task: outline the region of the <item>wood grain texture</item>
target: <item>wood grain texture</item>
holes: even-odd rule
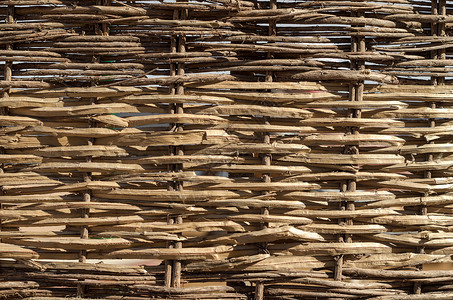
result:
[[[444,0],[326,1],[222,0],[198,1],[52,0],[0,0],[0,103],[0,299],[78,299],[452,299],[453,209],[453,84],[450,69],[453,65],[453,3]],[[449,270],[431,270],[443,266]]]

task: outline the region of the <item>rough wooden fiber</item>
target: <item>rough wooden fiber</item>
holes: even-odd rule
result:
[[[185,1],[61,0],[0,0],[0,299],[8,299],[300,299],[453,299],[453,152],[452,57],[453,3],[444,0],[326,1],[234,0]]]

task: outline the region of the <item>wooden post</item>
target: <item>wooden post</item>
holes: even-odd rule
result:
[[[12,80],[13,62],[11,61],[6,61],[4,67],[3,73],[4,79],[7,82]],[[11,24],[15,23],[14,14],[15,9],[14,5],[7,5],[7,12],[6,23]],[[8,98],[9,96],[10,88],[8,87],[2,90],[1,97],[4,98]],[[8,115],[8,107],[0,107],[0,115]],[[13,50],[13,44],[8,42],[5,46],[5,50]],[[6,173],[5,166],[2,162],[0,165],[0,174]],[[2,225],[4,219],[0,218],[0,233],[2,230]],[[0,147],[0,154],[5,154],[5,149],[2,147]],[[2,185],[0,188],[0,196],[4,194],[4,190]],[[3,205],[0,201],[0,209],[3,209]],[[2,240],[0,236],[0,243]]]
[[[109,36],[109,31],[108,24],[104,23],[99,24],[94,24],[94,35]],[[83,284],[83,279],[79,281],[77,287],[77,297],[82,298],[87,294],[87,286]],[[89,239],[89,229],[87,225],[81,227],[80,239]],[[87,190],[82,192],[83,198],[83,202],[90,203],[92,199],[91,190]],[[79,251],[79,262],[86,263],[87,259],[87,250],[84,249]],[[81,208],[81,217],[85,219],[90,218],[90,208]],[[82,176],[85,183],[88,183],[92,181],[92,172],[84,172]],[[107,6],[111,5],[111,0],[97,0],[97,5]],[[88,122],[88,128],[92,128],[96,127],[96,122],[91,116]],[[97,56],[93,56],[92,63],[101,63],[101,57]],[[95,142],[95,138],[88,138],[87,143],[88,146],[93,146]],[[94,97],[90,99],[91,105],[95,105],[98,98]],[[91,163],[93,158],[89,155],[86,159],[86,163]],[[92,82],[91,85],[96,86],[97,82]]]
[[[181,280],[182,264],[180,260],[175,260],[171,261],[165,261],[165,286],[179,288],[181,287]],[[171,53],[185,53],[185,35],[171,35]],[[182,76],[185,74],[184,63],[172,63],[170,66],[170,76]],[[170,95],[184,95],[184,85],[179,83],[170,85]],[[188,16],[188,9],[175,9],[173,15],[173,20],[185,20]],[[170,114],[184,114],[184,109],[183,104],[176,103],[178,104],[170,104]],[[169,182],[168,190],[179,191],[183,192],[183,182],[178,180],[178,181]],[[169,146],[170,155],[184,155],[184,150],[183,146]],[[170,130],[176,132],[181,132],[184,130],[183,125],[184,124],[174,123],[170,125]],[[170,165],[169,167],[172,172],[182,172],[184,165],[179,163]],[[183,224],[183,217],[179,215],[169,219],[169,224]],[[182,242],[178,241],[167,245],[171,248],[182,248]]]
[[[264,299],[264,293],[265,287],[264,283],[260,281],[256,283],[254,300],[260,300]],[[269,24],[268,33],[269,36],[277,36],[276,20],[269,20]],[[262,156],[262,164],[266,166],[270,166],[272,161],[272,155],[267,153]],[[263,143],[270,145],[271,143],[271,137],[269,132],[263,132]],[[271,183],[272,179],[270,173],[263,173],[262,178],[263,182],[267,183]],[[273,71],[267,71],[265,77],[265,82],[273,82]],[[269,0],[269,10],[277,10],[277,0]],[[265,207],[261,209],[261,214],[265,215],[269,215],[270,213],[269,207]],[[263,123],[266,125],[271,125],[270,118],[265,116],[263,119]],[[259,246],[263,252],[267,252],[267,243],[263,243]],[[270,52],[267,53],[267,58],[270,59],[274,58],[273,54]],[[262,229],[266,228],[270,225],[267,223],[260,224]],[[263,194],[265,195],[269,194],[269,191],[264,191]],[[272,90],[267,91],[272,93]],[[263,105],[267,105],[264,102]]]
[[[165,274],[164,283],[166,287],[172,287],[172,281],[174,265],[174,262],[170,260],[165,260]],[[177,53],[177,35],[171,35],[170,40],[170,53]],[[176,76],[177,68],[177,63],[170,63],[170,77]],[[169,181],[167,185],[167,191],[175,191],[175,181]],[[175,95],[176,91],[175,84],[170,84],[169,89],[169,95]],[[169,114],[173,114],[177,113],[176,108],[174,104],[169,104]],[[168,172],[175,172],[176,168],[175,164],[168,164]],[[167,221],[168,224],[171,225],[175,223],[175,220],[173,216],[168,216]],[[171,156],[175,155],[175,147],[170,145],[169,148],[169,155]],[[179,18],[179,10],[173,10],[173,18],[174,20]],[[177,124],[171,123],[169,126],[169,131],[174,131]],[[167,242],[167,248],[175,248],[175,243],[173,242]]]
[[[349,101],[354,102],[359,102],[363,101],[364,83],[363,79],[349,85]],[[356,53],[365,53],[366,51],[365,36],[358,36],[356,37],[351,37],[351,52]],[[342,271],[345,258],[344,255],[338,255],[335,259],[334,279],[340,281],[342,280]],[[340,192],[357,192],[357,180],[353,179],[350,179],[340,184]],[[359,60],[351,59],[350,64],[350,69],[362,71],[365,70],[365,65],[363,60]],[[342,211],[355,211],[355,205],[354,201],[345,201],[340,203],[339,209]],[[354,145],[346,145],[344,148],[344,154],[359,154],[359,144]],[[353,234],[338,235],[338,242],[353,243]],[[349,109],[348,118],[353,118],[357,119],[361,118],[361,109],[357,109]],[[355,135],[359,134],[359,127],[351,127],[346,130],[346,135]],[[352,218],[346,218],[345,220],[339,219],[339,225],[343,225],[350,226],[354,225]],[[354,12],[352,16],[360,17],[362,13]]]
[[[446,15],[446,0],[431,0],[431,13],[434,15]],[[444,22],[439,23],[431,23],[431,34],[434,38],[436,36],[441,37],[446,35]],[[446,59],[446,54],[445,49],[431,51],[431,59],[435,60],[438,59]],[[441,85],[445,84],[445,77],[431,77],[431,84],[434,86]],[[415,282],[413,288],[414,294],[422,294],[422,282]],[[425,203],[419,206],[419,215],[428,215],[428,207]],[[425,161],[432,162],[434,159],[434,153],[429,153],[425,155]],[[423,177],[428,179],[432,177],[432,170],[425,170],[423,175]],[[435,119],[428,119],[428,127],[432,128],[436,127],[436,123]],[[416,248],[416,252],[420,254],[425,254],[425,246],[421,246]],[[431,102],[428,106],[429,108],[434,109],[437,107],[436,102]],[[423,265],[418,265],[417,269],[421,271],[423,270]],[[425,197],[429,196],[429,192],[421,193]],[[435,142],[432,140],[427,143],[433,145]]]

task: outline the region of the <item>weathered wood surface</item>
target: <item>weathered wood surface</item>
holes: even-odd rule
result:
[[[11,299],[270,299],[453,299],[452,270],[433,271],[434,266],[453,263],[453,83],[451,75],[453,48],[453,3],[443,0],[327,1],[225,0],[199,1],[49,0],[0,0],[0,229],[0,298]]]

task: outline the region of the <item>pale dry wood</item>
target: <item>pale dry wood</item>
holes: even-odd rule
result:
[[[117,97],[123,95],[128,95],[140,93],[144,92],[148,90],[153,91],[154,89],[135,87],[111,86],[113,87],[89,87],[85,88],[77,87],[68,87],[60,88],[48,89],[33,91],[24,91],[18,90],[12,93],[18,96],[27,95],[33,97],[45,97],[43,98],[52,97],[50,98],[59,97]]]
[[[314,242],[310,243],[305,243],[288,249],[292,254],[297,255],[332,255],[332,256],[344,254],[372,254],[387,253],[391,253],[392,248],[383,244],[377,243],[370,243],[366,242],[356,243],[321,243]]]
[[[268,254],[259,254],[255,255],[241,257],[236,257],[227,259],[215,260],[200,262],[193,262],[189,263],[184,266],[184,271],[197,273],[201,271],[208,272],[219,271],[234,270],[244,265],[248,265],[264,259],[270,256]]]
[[[413,171],[436,170],[446,170],[450,169],[453,165],[453,161],[447,160],[435,160],[437,161],[425,162],[408,162],[404,164],[397,164],[392,166],[386,167],[387,170],[396,171]]]
[[[44,37],[49,40],[75,35],[71,32],[63,29],[42,29],[35,31],[25,31],[20,33],[14,32],[10,32],[10,34],[3,35],[0,39],[0,44],[20,43],[24,42],[37,41],[43,39]],[[60,61],[68,61],[68,59],[48,59],[47,61],[57,62]],[[30,60],[24,60],[27,61],[40,61],[42,60],[32,59]],[[45,57],[42,61],[46,61]],[[21,61],[20,57],[18,61]]]
[[[390,102],[387,100],[392,100],[409,101],[414,100],[430,102],[435,102],[440,101],[451,102],[451,95],[447,93],[442,93],[437,90],[432,90],[432,93],[426,92],[430,90],[423,91],[419,86],[414,89],[417,90],[421,90],[417,92],[395,92],[373,93],[365,94],[364,99],[371,101],[378,101],[380,104],[382,100],[382,105]],[[397,105],[393,107],[389,106],[385,106],[388,108],[396,108],[400,109],[408,106],[403,104],[404,105]],[[442,87],[439,90],[446,89]]]
[[[397,234],[393,235],[389,234],[375,234],[370,237],[371,239],[380,241],[389,242],[393,242],[393,243],[406,245],[413,246],[422,246],[425,244],[424,243],[420,237],[416,234]]]
[[[84,145],[86,140],[86,139],[78,137],[74,138],[75,137],[59,136],[61,137],[37,135],[39,136],[29,136],[23,135],[16,134],[12,135],[0,135],[0,145],[5,149],[22,149],[26,150],[36,148],[40,148],[44,145],[49,146],[57,146],[78,145]],[[25,126],[21,126],[18,128],[14,128],[20,130],[25,129]]]
[[[238,104],[234,105],[228,105],[214,106],[199,110],[196,111],[197,114],[218,115],[256,115],[273,117],[286,118],[297,118],[306,119],[312,116],[312,112],[302,109],[293,108],[285,107],[266,107],[255,105],[243,105]]]
[[[412,267],[417,265],[435,263],[450,263],[452,259],[447,256],[443,255],[424,254],[408,253],[396,253],[394,254],[381,254],[367,255],[359,258],[355,260],[350,260],[345,263],[345,267],[350,268],[384,269],[393,269]]]
[[[302,166],[286,166],[273,165],[269,166],[253,165],[248,165],[242,164],[240,165],[207,165],[206,169],[211,170],[220,171],[224,171],[236,173],[244,173],[267,172],[271,172],[289,174],[301,174],[308,173],[311,171],[309,168]]]
[[[93,195],[100,198],[126,200],[140,200],[153,202],[164,201],[188,202],[207,201],[211,199],[222,199],[235,197],[240,195],[242,193],[223,190],[197,191],[198,190],[171,191],[162,190],[158,189],[154,190],[132,189],[115,189],[111,190],[103,189],[93,190]]]
[[[178,95],[156,94],[146,94],[141,94],[125,96],[118,98],[113,98],[112,100],[126,103],[135,104],[140,104],[165,103],[200,103],[207,104],[205,103],[216,104],[231,104],[235,101],[226,97],[205,96],[201,95]]]
[[[59,106],[63,104],[64,103],[60,102],[58,98],[45,98],[23,97],[9,97],[7,98],[1,98],[0,101],[0,106],[5,107],[13,108],[34,107],[52,107]]]
[[[92,117],[92,119],[101,123],[103,123],[110,126],[119,127],[129,127],[129,122],[123,118],[119,117],[115,115],[98,115],[100,116],[96,116]]]
[[[242,224],[232,221],[225,220],[223,221],[185,222],[181,224],[168,224],[165,222],[153,222],[141,223],[133,222],[122,225],[114,225],[106,227],[98,226],[92,228],[94,232],[115,231],[140,232],[158,232],[177,233],[194,231],[197,232],[223,231],[244,232],[245,230]]]
[[[41,22],[39,23],[4,23],[0,25],[0,29],[1,28],[5,30],[24,29],[29,29],[50,28],[63,28],[64,24],[63,23],[53,22]],[[32,0],[24,2],[28,5],[33,4],[30,2],[33,2]],[[12,5],[16,2],[9,1]],[[20,5],[19,3],[14,4],[16,5]],[[36,0],[39,1],[41,0]]]
[[[56,163],[43,163],[37,166],[30,169],[37,172],[93,172],[110,173],[114,172],[135,173],[140,173],[145,171],[145,168],[138,164],[107,163],[87,162],[60,162]],[[1,162],[1,156],[0,159]]]
[[[99,138],[104,137],[115,136],[120,135],[120,132],[116,130],[105,128],[59,128],[44,126],[32,126],[27,128],[27,132],[31,133],[42,134],[48,134],[56,136],[71,137],[71,136],[78,137],[86,137]]]
[[[381,172],[359,172],[353,173],[337,171],[335,172],[312,173],[308,174],[298,175],[291,176],[281,180],[285,182],[292,182],[300,180],[309,181],[335,180],[348,179],[354,179],[358,181],[383,180],[391,180],[389,179],[397,180],[401,180],[406,178],[406,176],[402,174],[391,173]]]
[[[271,153],[275,154],[282,153],[295,153],[308,152],[311,150],[306,146],[301,144],[271,143],[273,144],[259,143],[224,143],[226,144],[218,145],[206,146],[199,150],[194,153],[207,155],[208,154],[216,154],[233,155],[241,153]]]
[[[119,275],[121,274],[132,275],[143,275],[148,273],[143,267],[139,266],[121,266],[103,263],[91,264],[93,263],[67,262],[60,262],[56,261],[54,262],[42,262],[42,266],[47,270],[61,270],[77,272],[86,272],[94,274],[99,273],[103,273]],[[19,270],[24,269],[26,270],[30,268],[22,264],[10,261],[0,260],[0,266],[5,268],[9,268],[13,267],[19,269]]]
[[[71,238],[69,237],[64,238],[62,237],[37,237],[35,238],[26,238],[14,240],[14,243],[19,245],[32,246],[42,248],[53,248],[69,250],[94,249],[106,249],[125,248],[130,246],[134,243],[126,239],[121,238],[103,239],[81,239],[78,237]]]
[[[42,121],[33,118],[16,116],[9,116],[4,115],[0,116],[0,125],[5,126],[15,126],[20,125],[26,126],[43,125]]]
[[[310,118],[312,119],[302,120],[300,122],[301,125],[316,126],[328,126],[347,127],[351,126],[358,127],[373,127],[378,128],[401,127],[405,124],[400,121],[387,118],[371,119],[363,118],[357,119],[359,118]]]
[[[306,230],[324,234],[367,234],[387,232],[387,229],[385,226],[377,225],[351,225],[345,226],[347,225],[327,224],[319,224],[313,223],[299,228]]]
[[[32,109],[22,108],[12,109],[11,112],[21,115],[33,116],[40,117],[54,117],[73,116],[77,116],[97,114],[129,113],[135,113],[140,111],[134,106],[121,103],[111,103],[109,104],[83,105],[71,107],[52,107],[30,108]]]
[[[197,248],[180,248],[144,249],[130,249],[118,250],[105,253],[104,257],[112,259],[117,258],[125,259],[128,258],[146,258],[164,259],[193,260],[218,259],[220,254],[232,252],[234,248],[231,246],[222,245],[222,246],[213,247]]]
[[[231,182],[227,183],[223,183],[216,185],[211,188],[215,189],[236,190],[249,190],[253,191],[258,190],[281,191],[311,190],[320,188],[320,185],[314,183],[302,182],[296,182],[289,183],[283,182],[276,182],[268,183],[256,182],[252,184],[248,183],[242,183]]]
[[[15,195],[14,190],[16,190],[18,194],[22,194],[26,191],[30,193],[40,194],[57,193],[72,192],[76,192],[86,190],[99,190],[112,189],[119,188],[119,184],[115,182],[95,181],[88,182],[84,182],[64,184],[60,182],[56,184],[54,183],[45,185],[39,184],[33,184],[17,186],[4,186],[5,192],[7,189],[9,193]]]
[[[15,61],[30,62],[47,62],[56,63],[60,62],[61,63],[68,62],[68,59],[64,58],[54,57],[39,57],[19,56],[0,56],[0,61],[11,62]],[[35,82],[22,82],[22,84],[18,83],[20,82],[15,83],[11,82],[12,81],[6,82],[4,80],[3,85],[10,85],[8,86],[19,88],[19,87],[38,88],[42,88],[51,87],[51,85],[42,83],[43,84],[38,84]],[[0,44],[2,43],[0,40]]]
[[[429,206],[442,205],[449,204],[453,203],[453,196],[450,192],[446,194],[437,196],[434,195],[421,197],[403,197],[395,199],[384,200],[368,203],[365,205],[368,207],[383,207],[408,206],[424,205]]]
[[[329,154],[305,154],[296,156],[295,155],[291,155],[279,158],[278,161],[295,162],[305,163],[312,164],[332,164],[336,165],[359,164],[388,165],[399,164],[405,162],[405,158],[397,154]]]
[[[375,217],[368,220],[368,222],[372,223],[385,225],[387,224],[395,226],[418,226],[427,225],[450,226],[453,224],[453,217],[446,215],[438,215],[431,214],[427,215],[416,215],[394,216],[385,216]]]
[[[205,84],[188,84],[187,87],[211,89],[239,89],[243,90],[258,89],[275,89],[298,90],[317,91],[328,90],[323,84],[314,82],[251,82],[229,81],[222,81],[224,82]],[[270,38],[268,37],[262,37],[265,38]]]
[[[69,67],[68,70],[57,70],[49,69],[33,70],[29,70],[17,71],[17,74],[21,76],[66,76],[70,77],[81,76],[89,76],[93,77],[98,76],[114,76],[114,75],[127,77],[132,76],[138,76],[143,75],[144,72],[140,70],[72,70],[71,71]],[[114,49],[109,49],[110,50],[116,50]],[[81,50],[77,52],[82,52]],[[100,49],[97,50],[100,51]]]
[[[219,81],[232,80],[236,79],[234,76],[222,74],[213,75],[211,74],[202,74],[200,75],[180,75],[172,76],[152,77],[148,78],[132,79],[125,81],[120,82],[117,84],[121,86],[124,84],[128,86],[141,85],[151,85],[153,84],[164,85],[192,83],[215,82]],[[113,54],[114,52],[110,53],[100,53],[103,54]],[[127,52],[123,53],[127,55]]]
[[[416,118],[448,118],[452,115],[452,110],[447,108],[409,108],[405,109],[399,109],[395,111],[390,111],[378,112],[372,115],[375,118],[403,118],[407,117]]]
[[[75,209],[90,208],[102,210],[111,210],[128,211],[132,212],[141,210],[142,209],[138,206],[123,203],[119,203],[101,202],[97,201],[95,202],[68,202],[46,203],[38,204],[32,206],[36,209],[47,210],[57,210],[66,208]]]
[[[139,63],[66,63],[54,64],[50,63],[39,66],[41,70],[42,69],[57,69],[61,70],[70,69],[93,70],[107,70],[111,71],[118,70],[131,70],[140,69],[144,68],[144,65]],[[116,46],[121,45],[130,46],[131,43],[123,42],[112,42],[98,43],[92,42],[94,43],[86,43],[86,45],[101,45],[103,44],[108,45],[113,44]],[[80,45],[80,42],[76,43],[72,41],[67,42],[56,42],[52,43],[53,46],[57,46],[61,44],[66,44],[70,46]],[[18,68],[35,67],[39,67],[35,64],[18,64]],[[39,54],[43,55],[45,54],[49,55],[49,52],[36,53],[35,50],[32,54]],[[53,56],[61,57],[61,54],[50,52]],[[14,54],[18,53],[15,50],[13,53]],[[26,52],[24,55],[30,54]],[[137,45],[136,43],[131,45]]]
[[[388,153],[398,151],[402,154],[411,154],[413,155],[431,153],[448,153],[453,152],[453,145],[444,143],[437,144],[433,144],[415,145],[407,145],[391,147],[384,148],[380,149],[372,150],[372,152],[377,153]]]
[[[229,220],[235,221],[252,222],[273,223],[292,224],[298,225],[311,224],[313,220],[306,217],[299,216],[279,215],[265,215],[243,214],[239,214],[235,215],[228,215],[224,216],[220,215],[215,217],[220,218],[225,218]]]
[[[266,259],[257,262],[251,265],[242,267],[242,271],[257,272],[267,271],[292,272],[295,270],[309,270],[313,268],[323,268],[329,265],[333,267],[332,261],[324,260],[320,258],[306,255],[302,256],[272,256]]]
[[[155,18],[157,19],[148,19],[140,21],[140,24],[147,25],[157,25],[180,26],[192,26],[200,28],[200,27],[211,28],[217,28],[228,27],[233,26],[233,24],[228,22],[214,21],[189,20],[169,20],[159,19]]]
[[[322,298],[333,297],[341,299],[352,299],[356,298],[356,295],[352,295],[343,293],[339,293],[328,291],[329,292],[319,291],[311,291],[295,289],[286,289],[272,288],[268,288],[267,293],[272,296],[280,297],[295,296],[301,298],[308,298],[306,297],[315,298]]]
[[[237,233],[220,237],[209,240],[209,243],[218,244],[229,244],[233,245],[240,244],[247,244],[263,242],[275,242],[280,240],[307,241],[325,241],[325,239],[319,234],[298,229],[292,226],[285,225],[283,226],[266,228],[261,230],[243,233]]]
[[[451,255],[452,252],[453,254],[453,246],[448,246],[450,247],[447,247],[435,250],[430,252],[430,254],[435,255]]]
[[[215,200],[211,200],[208,202],[201,204],[202,206],[207,207],[253,207],[258,208],[262,207],[277,208],[283,208],[292,209],[297,208],[302,209],[300,208],[305,208],[305,204],[300,201],[276,200],[266,200],[250,198],[248,199],[235,199]]]
[[[227,177],[215,176],[199,175],[195,172],[187,171],[182,171],[180,172],[172,172],[170,173],[166,172],[150,173],[135,175],[127,175],[123,174],[117,177],[111,178],[112,181],[128,183],[137,183],[143,181],[185,181],[189,182],[210,183],[215,183],[228,182],[233,180]]]
[[[306,126],[295,126],[279,125],[257,124],[254,122],[249,122],[245,121],[244,123],[238,122],[231,122],[223,124],[215,125],[211,127],[213,129],[229,131],[262,132],[275,132],[280,133],[278,132],[297,133],[314,133],[318,131],[315,128]]]
[[[155,124],[176,123],[206,124],[207,125],[212,124],[227,123],[229,120],[216,116],[212,116],[189,114],[167,114],[163,115],[157,115],[139,116],[127,117],[126,120],[130,127],[135,127],[145,125]]]
[[[51,214],[46,212],[42,210],[16,210],[10,209],[12,210],[6,209],[0,209],[0,217],[3,219],[33,219],[37,218],[39,219],[52,216],[51,215]]]
[[[126,232],[116,231],[108,232],[110,231],[101,232],[95,235],[97,236],[107,238],[113,238],[111,237],[120,238],[130,238],[134,240],[140,239],[142,242],[144,238],[148,241],[186,241],[187,238],[176,234],[172,234],[164,232]]]
[[[388,180],[386,181],[381,181],[376,183],[377,186],[387,188],[397,189],[409,191],[425,192],[430,193],[432,189],[431,185],[420,183],[416,183],[408,181],[402,180]]]
[[[146,10],[135,7],[121,6],[112,7],[110,6],[92,6],[62,7],[49,7],[26,7],[18,8],[17,11],[18,14],[31,14],[35,13],[46,14],[50,14],[52,13],[66,15],[73,13],[101,14],[125,15],[127,16],[146,15]]]
[[[409,14],[394,14],[386,17],[383,19],[390,20],[408,21],[429,22],[433,22],[433,23],[438,21],[449,22],[449,23],[453,21],[453,18],[447,17],[449,16],[433,15],[429,15]]]
[[[21,259],[35,259],[39,257],[38,253],[32,250],[16,245],[4,243],[1,243],[0,252],[0,256],[3,260],[4,258]]]
[[[378,234],[372,236],[372,239],[383,241],[393,242],[397,244],[401,244],[413,246],[422,246],[428,248],[440,248],[442,247],[452,248],[453,244],[453,239],[448,237],[430,240],[423,235],[419,234],[399,234],[394,236],[386,234]],[[434,254],[446,254],[447,251],[444,251],[444,249],[434,251],[429,253]]]
[[[48,218],[32,222],[28,221],[24,222],[17,222],[7,225],[11,227],[32,226],[51,226],[66,225],[79,226],[92,225],[90,226],[99,225],[109,225],[126,224],[135,222],[139,222],[145,220],[139,216],[120,216],[118,217],[104,217],[82,218]]]
[[[392,285],[387,283],[369,282],[356,283],[354,282],[342,282],[323,279],[311,278],[297,278],[290,281],[295,282],[306,284],[312,284],[331,287],[340,288],[356,289],[360,290],[369,289],[388,289],[392,288]]]
[[[166,155],[162,156],[143,158],[131,161],[141,164],[150,164],[154,165],[169,164],[177,163],[198,164],[204,164],[217,163],[221,164],[228,163],[241,163],[245,161],[244,159],[236,156],[216,155]]]
[[[449,97],[449,95],[453,90],[453,86],[448,84],[444,85],[435,86],[429,85],[417,85],[406,84],[402,85],[380,85],[372,87],[371,92],[394,93],[410,93],[407,94],[415,97],[420,94],[429,97],[429,94],[433,95],[442,94],[447,97]],[[374,94],[369,94],[372,95]]]
[[[409,279],[414,278],[430,278],[448,276],[452,275],[452,271],[436,271],[438,270],[430,271],[422,271],[400,270],[384,270],[366,269],[356,268],[358,269],[348,268],[344,269],[345,274],[353,276],[365,276],[381,278],[405,278]]]
[[[381,100],[377,97],[372,96],[381,96],[381,94],[366,94],[363,98],[368,100],[370,97],[373,101],[362,101],[358,102],[344,101],[336,101],[320,102],[310,103],[309,106],[319,108],[353,108],[357,109],[368,108],[394,109],[399,109],[408,107],[407,103],[400,101],[374,101],[376,100]],[[401,100],[406,100],[405,98]],[[391,98],[391,95],[388,96]],[[384,94],[386,96],[388,95]]]
[[[34,155],[30,155],[12,154],[0,154],[0,163],[22,164],[32,164],[41,163],[43,159],[42,157]]]
[[[396,195],[391,192],[387,191],[368,191],[346,192],[333,192],[325,191],[317,192],[310,191],[312,192],[296,192],[286,193],[283,195],[284,199],[297,200],[314,200],[312,201],[322,200],[331,202],[350,201],[366,200],[371,201],[381,201],[392,200],[396,199]]]
[[[200,293],[208,293],[226,291],[232,291],[230,292],[237,291],[233,287],[216,285],[218,286],[193,287],[181,288],[152,286],[146,285],[135,285],[130,288],[140,290],[144,290],[152,292],[154,294],[158,294],[160,293],[172,295],[173,294],[190,294],[190,296],[198,297],[196,295]]]
[[[401,215],[397,211],[390,209],[383,209],[377,208],[379,209],[363,209],[352,211],[343,211],[311,210],[307,209],[301,210],[294,210],[290,211],[285,215],[296,216],[304,216],[310,218],[335,218],[333,219],[340,218],[371,218],[381,216],[386,216]]]
[[[388,128],[380,131],[381,133],[398,135],[405,134],[409,134],[416,138],[424,138],[428,141],[436,140],[440,137],[444,137],[449,135],[449,133],[453,128],[453,126],[449,124],[445,125],[432,127],[417,127],[413,128],[403,127]]]
[[[314,101],[318,101],[322,100],[327,101],[333,101],[346,100],[343,96],[333,93],[329,92],[310,92],[302,93],[292,92],[294,93],[286,92],[273,93],[257,92],[243,92],[223,91],[221,90],[217,91],[213,91],[195,90],[193,91],[189,91],[190,94],[205,96],[226,97],[231,99],[247,101],[266,101],[278,103],[296,102],[297,103],[310,103]]]
[[[69,193],[51,193],[47,194],[40,194],[38,198],[36,195],[14,195],[16,196],[4,195],[0,196],[0,202],[3,203],[28,203],[32,202],[37,203],[43,203],[51,201],[52,202],[62,202],[67,201],[68,198],[72,199],[71,198]]]
[[[111,157],[124,156],[128,155],[126,149],[115,146],[108,146],[92,145],[90,146],[78,146],[56,147],[50,147],[37,150],[40,156],[47,157],[58,157],[67,156],[71,157],[88,156],[96,157],[99,156],[106,157],[113,156]]]
[[[10,282],[4,282],[0,283],[0,289],[11,288],[35,288],[39,287],[39,284],[36,282],[30,281],[22,282],[12,281]]]
[[[131,145],[138,146],[153,146],[172,145],[174,146],[188,144],[201,144],[205,142],[208,144],[210,139],[206,131],[196,130],[190,130],[179,132],[164,132],[142,131],[138,129],[123,130],[119,131],[101,128],[92,128],[88,129],[79,129],[71,135],[78,136],[100,137],[95,141],[99,145],[106,145],[127,146]],[[224,134],[225,138],[229,138],[227,134]],[[60,130],[56,132],[64,133]],[[75,134],[80,132],[80,136]],[[213,141],[213,145],[217,143]]]
[[[351,135],[337,134],[327,135],[323,134],[311,135],[303,138],[302,142],[307,145],[328,144],[354,145],[358,144],[359,145],[376,144],[383,145],[381,144],[389,145],[400,145],[405,143],[405,140],[401,138],[395,136],[389,135],[361,134],[360,133]]]
[[[376,73],[369,70],[358,71],[344,70],[340,71],[334,70],[325,70],[319,71],[310,71],[296,74],[291,76],[291,79],[296,80],[310,81],[327,80],[334,80],[351,81],[351,82],[363,80],[368,80],[392,84],[398,83],[398,79],[396,77],[388,75]]]
[[[323,52],[332,53],[339,52],[337,45],[320,45],[306,44],[302,45],[294,44],[290,45],[274,44],[268,45],[264,44],[242,44],[220,43],[192,42],[191,45],[198,48],[203,48],[210,51],[214,50],[219,51],[223,51],[227,50],[234,51],[245,51],[249,52],[262,51],[268,51],[276,53],[286,53],[307,54]],[[298,78],[305,81],[312,81],[309,79],[304,79]],[[233,21],[230,18],[229,21]],[[231,78],[226,80],[232,80]],[[326,48],[321,48],[324,46]]]

